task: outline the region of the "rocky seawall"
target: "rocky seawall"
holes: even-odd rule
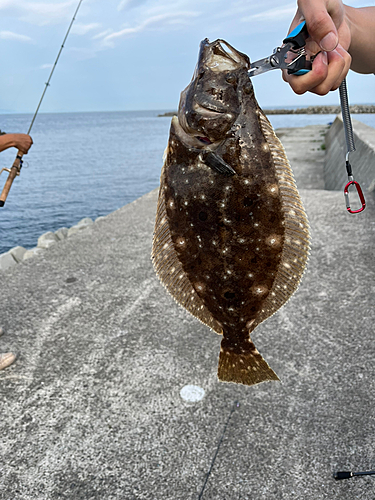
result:
[[[289,109],[266,109],[262,110],[269,115],[282,114],[339,114],[341,110],[340,106],[330,105],[332,106],[310,106],[305,108]],[[375,113],[375,105],[353,105],[349,107],[352,114]],[[160,117],[170,117],[175,115],[178,113],[175,111],[157,115]]]
[[[72,236],[90,227],[95,222],[90,218],[84,218],[75,225],[69,228],[63,227],[54,232],[48,232],[41,235],[38,239],[37,246],[28,250],[21,246],[14,247],[7,252],[0,255],[0,271],[3,271],[23,261],[43,253],[47,249],[56,244],[60,241]],[[105,216],[96,218],[95,223],[100,220],[105,219]]]

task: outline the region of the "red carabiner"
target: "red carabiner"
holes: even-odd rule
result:
[[[346,185],[344,189],[344,193],[346,201],[346,207],[349,213],[354,214],[362,212],[365,209],[366,205],[365,199],[361,188],[358,182],[354,181],[355,180],[350,180]],[[354,185],[357,191],[360,201],[362,204],[361,208],[357,210],[353,210],[350,208],[349,193],[349,186]]]

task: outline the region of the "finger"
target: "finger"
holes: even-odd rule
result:
[[[288,75],[286,71],[283,71],[283,77],[285,81],[289,83],[292,88],[294,92],[300,95],[308,91],[310,91],[324,82],[328,74],[328,62],[327,53],[323,51],[317,55],[313,62],[312,69],[309,73],[301,76]]]
[[[343,58],[344,60],[344,67],[341,73],[338,77],[333,85],[331,90],[337,90],[348,73],[351,65],[351,61],[352,59],[349,53],[340,46],[342,45],[338,45],[337,49],[336,49]]]
[[[340,84],[343,78],[342,76],[344,72],[345,68],[345,60],[343,56],[336,50],[327,53],[328,63],[328,72],[326,78],[320,83],[314,87],[310,89],[311,92],[322,96],[337,88],[337,82]]]
[[[330,2],[332,3],[322,0],[316,0],[312,3],[311,0],[298,0],[299,10],[305,18],[308,31],[312,39],[317,42],[321,49],[325,51],[331,51],[335,49],[338,43],[338,34],[337,29],[341,24],[343,20],[344,12],[341,2]]]

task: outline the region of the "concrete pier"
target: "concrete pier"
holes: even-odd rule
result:
[[[360,179],[363,190],[375,191],[375,129],[357,120],[352,120],[354,141],[356,150],[350,154],[349,160],[353,167],[353,173],[356,179]],[[347,174],[346,169],[340,168],[344,163],[345,155],[342,153],[347,151],[345,135],[341,113],[337,117],[327,133],[326,138],[326,145],[327,151],[324,172],[325,188],[334,190],[347,182]]]
[[[334,471],[375,469],[375,388],[374,295],[375,211],[372,196],[367,193],[368,208],[360,215],[348,215],[342,192],[323,190],[324,151],[322,146],[327,128],[321,125],[298,129],[278,130],[290,159],[311,224],[312,241],[311,256],[302,284],[288,304],[256,330],[253,341],[282,381],[250,387],[219,383],[216,376],[220,338],[174,303],[154,275],[150,256],[157,192],[150,193],[34,257],[0,273],[1,300],[0,321],[5,333],[0,340],[0,351],[19,350],[18,362],[0,373],[0,500],[198,500],[322,500],[374,500],[375,478],[363,477],[336,482],[332,477]],[[180,390],[189,383],[204,389],[204,397],[195,403],[182,399]]]

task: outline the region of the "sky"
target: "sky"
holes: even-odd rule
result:
[[[119,0],[83,0],[53,76],[41,108],[41,112],[119,111],[134,110],[177,110],[180,93],[190,81],[196,64],[200,40],[207,37],[211,41],[221,37],[254,60],[270,55],[275,47],[280,45],[287,32],[296,8],[296,2],[274,0]],[[0,113],[34,113],[79,0],[0,0]],[[256,96],[261,107],[338,104],[339,98],[337,91],[322,97],[309,93],[297,96],[282,79],[280,70],[276,70],[253,78]],[[370,75],[359,75],[351,72],[347,78],[350,103],[374,103],[375,77]],[[375,5],[374,1],[351,0],[345,3],[354,6]]]

